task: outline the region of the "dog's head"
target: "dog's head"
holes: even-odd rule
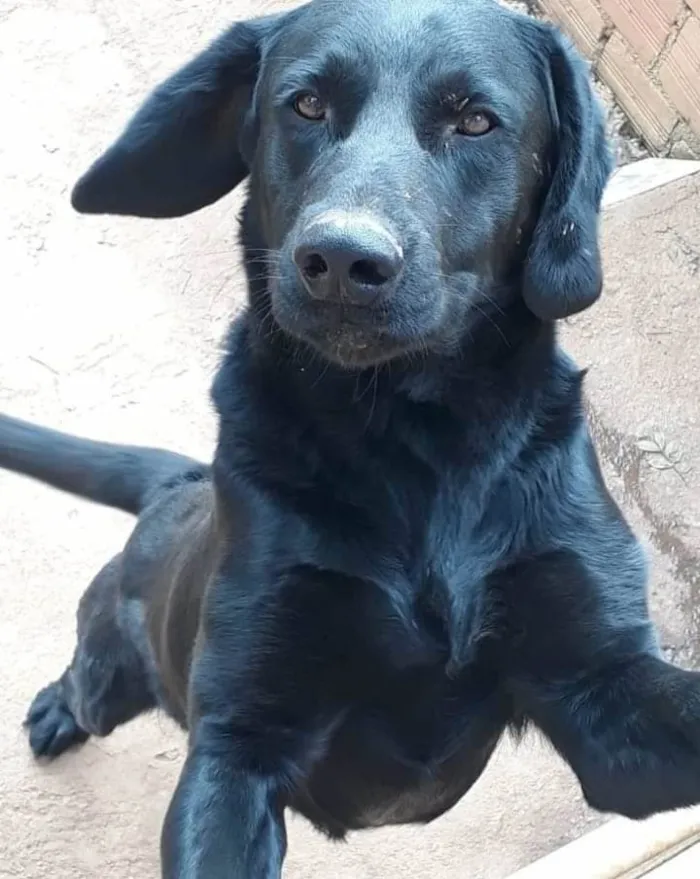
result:
[[[372,365],[414,350],[448,351],[485,309],[502,307],[502,291],[517,292],[536,316],[549,321],[579,312],[597,299],[602,283],[597,223],[603,189],[611,168],[602,112],[589,84],[587,67],[556,29],[508,11],[491,0],[379,0],[316,0],[288,12],[237,24],[153,93],[114,145],[90,169],[73,190],[73,204],[78,211],[157,217],[180,216],[213,203],[250,176],[248,218],[255,235],[248,258],[265,261],[272,317],[283,330],[345,366]]]

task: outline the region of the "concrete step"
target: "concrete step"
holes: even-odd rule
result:
[[[696,808],[659,815],[645,821],[637,822],[624,819],[612,819],[602,826],[530,865],[512,875],[509,879],[640,879],[647,876],[656,879],[689,879],[700,874],[700,809]]]

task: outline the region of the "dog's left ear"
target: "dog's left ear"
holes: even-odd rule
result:
[[[557,30],[548,26],[545,33],[549,51],[547,79],[551,100],[556,143],[554,148],[552,177],[534,233],[523,276],[523,297],[528,308],[543,320],[561,319],[583,310],[594,303],[601,293],[603,280],[599,236],[599,217],[603,192],[612,168],[612,159],[607,140],[603,110],[590,82],[587,64]]]
[[[236,187],[248,175],[248,167],[241,149],[241,136],[252,99],[265,46],[294,12],[267,16],[235,24],[198,55],[154,90],[115,142],[88,170],[74,187],[71,197],[72,206],[80,213],[125,215],[158,218],[182,216],[211,204]]]

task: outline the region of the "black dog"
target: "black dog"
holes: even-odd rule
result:
[[[431,820],[453,806],[479,777],[504,730],[535,724],[573,767],[592,806],[634,817],[700,802],[700,678],[662,661],[648,612],[644,555],[603,485],[582,410],[582,375],[557,347],[553,322],[593,303],[602,288],[597,215],[610,167],[602,116],[588,83],[586,67],[554,29],[484,0],[320,0],[290,12],[236,25],[155,92],[119,139],[77,185],[72,199],[77,210],[163,217],[194,212],[250,177],[242,230],[249,284],[248,312],[234,324],[212,393],[221,427],[212,468],[166,452],[88,442],[4,418],[0,422],[0,465],[140,516],[131,540],[90,586],[80,606],[77,653],[66,673],[37,696],[27,719],[34,753],[50,756],[158,706],[189,730],[189,753],[162,832],[164,877],[266,879],[280,876],[285,850],[284,809],[296,809],[333,838],[360,827]]]

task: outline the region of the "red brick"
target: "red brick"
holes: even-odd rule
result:
[[[698,135],[700,135],[700,20],[691,16],[684,25],[669,53],[659,68],[659,77],[668,96]]]
[[[539,0],[539,4],[544,12],[548,14],[552,21],[561,27],[564,32],[575,41],[581,51],[585,53],[589,58],[594,54],[605,27],[605,22],[600,10],[594,0]]]
[[[672,25],[682,8],[682,0],[600,0],[602,7],[644,64],[650,64],[657,56],[665,43]]]
[[[619,34],[615,33],[607,43],[598,64],[598,73],[611,89],[633,124],[653,149],[660,151],[667,145],[669,135],[677,121],[677,115],[660,90],[654,85],[646,71],[634,61],[625,42]]]

